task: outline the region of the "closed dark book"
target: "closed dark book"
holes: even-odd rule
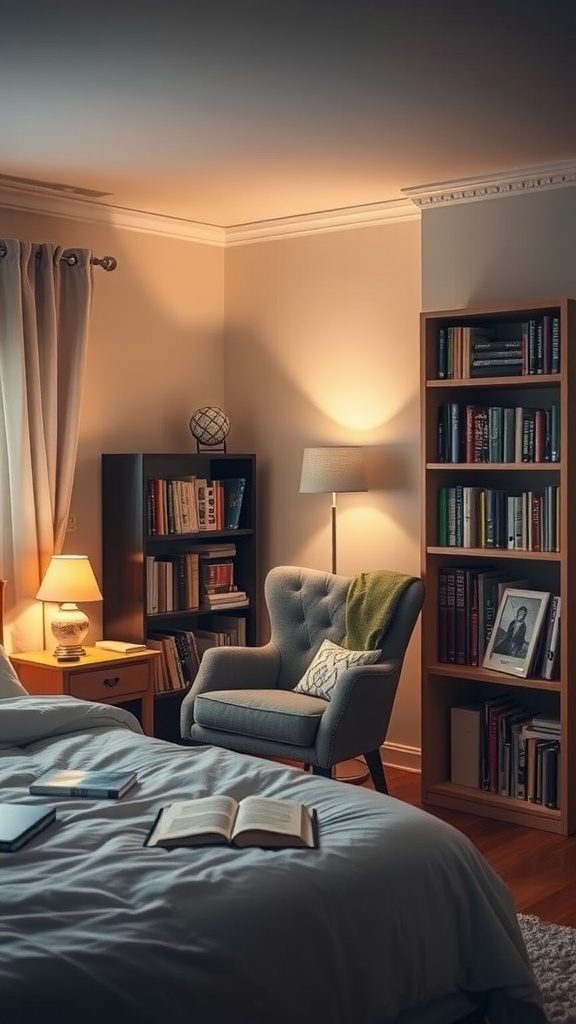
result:
[[[447,606],[447,596],[448,570],[441,568],[438,574],[438,662],[443,663],[448,663],[448,629]]]
[[[504,353],[509,354],[522,351],[522,342],[521,338],[509,340],[494,338],[489,340],[473,340],[471,346],[471,354],[479,356],[483,353],[486,353],[485,359],[491,355]]]
[[[441,546],[448,546],[449,542],[448,523],[449,487],[440,487],[438,494],[438,544]]]
[[[472,365],[470,371],[471,378],[495,377],[510,376],[521,376],[523,372],[522,362],[515,360],[509,363],[504,360],[484,362],[483,365]]]
[[[528,357],[528,374],[536,374],[536,319],[530,319],[527,323],[528,347],[527,345]]]
[[[447,662],[452,664],[456,662],[456,569],[451,567],[446,570],[447,576]]]
[[[488,462],[488,412],[487,408],[481,408],[477,410],[475,418],[474,455],[473,462]]]
[[[466,649],[467,645],[466,641],[467,627],[466,600],[466,569],[458,567],[455,571],[455,663],[461,665],[466,664]]]
[[[447,404],[443,404],[438,411],[437,431],[438,449],[438,461],[443,463],[449,461],[448,454],[449,409]]]
[[[542,336],[543,340],[542,351],[542,372],[548,375],[551,371],[551,349],[552,345],[551,332],[551,324],[552,318],[550,314],[545,314],[542,319]]]
[[[535,425],[535,409],[525,409],[523,415],[522,452],[522,462],[528,462],[530,463],[534,461],[534,447]]]
[[[469,403],[465,408],[465,462],[472,463],[476,461],[475,454],[476,421],[479,411],[477,407]]]
[[[56,816],[56,808],[51,806],[29,804],[17,803],[0,803],[0,852],[16,852],[54,821]]]
[[[479,666],[479,615],[478,592],[478,571],[469,569],[466,573],[467,597],[467,663],[473,666]]]
[[[551,325],[551,360],[550,373],[559,373],[560,369],[560,322],[558,316],[552,316]]]
[[[543,324],[542,319],[536,321],[535,334],[535,365],[534,372],[541,375],[544,371],[544,347]]]
[[[445,379],[447,375],[448,349],[447,338],[447,329],[444,327],[439,327],[438,331],[437,348],[437,375],[438,379]]]
[[[558,783],[559,779],[558,767],[560,747],[558,742],[553,742],[543,750],[543,796],[545,806],[552,809],[557,809],[559,805]]]
[[[137,781],[137,773],[128,771],[80,770],[57,769],[44,774],[30,784],[29,791],[31,795],[45,795],[117,799],[124,795]]]
[[[488,699],[482,703],[482,720],[480,750],[481,769],[480,776],[480,785],[483,790],[489,791],[490,787],[490,731],[491,720],[494,716],[494,711],[510,708],[513,704],[513,699],[507,694],[499,697]]]

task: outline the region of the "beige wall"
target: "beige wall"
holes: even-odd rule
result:
[[[506,197],[462,203],[422,211],[422,308],[429,310],[501,303],[520,303],[576,296],[576,185]]]
[[[2,210],[2,236],[91,248],[95,255],[114,255],[119,267],[109,274],[96,267],[85,387],[74,490],[71,509],[77,517],[77,532],[67,534],[64,551],[89,555],[99,581],[101,577],[100,456],[102,452],[195,450],[188,425],[191,413],[202,404],[223,404],[223,249],[112,227]],[[101,636],[101,604],[86,609],[91,619],[89,642]]]
[[[285,562],[330,568],[330,496],[298,494],[302,451],[305,445],[351,443],[368,447],[369,492],[341,496],[338,504],[339,571],[349,574],[384,566],[415,574],[419,572],[419,418],[418,317],[420,306],[420,220],[248,245],[222,249],[99,225],[5,212],[3,235],[91,247],[95,253],[116,255],[119,269],[110,274],[96,268],[87,373],[72,510],[77,518],[77,533],[68,535],[65,550],[88,553],[100,576],[100,454],[104,451],[177,450],[191,447],[188,417],[201,404],[223,404],[231,416],[230,451],[256,451],[259,465],[260,559],[261,577],[271,565]],[[419,628],[409,650],[391,725],[387,760],[417,765],[419,744]],[[92,606],[90,640],[101,635],[101,607]]]
[[[330,569],[330,495],[298,494],[303,447],[310,445],[359,444],[368,448],[369,493],[341,495],[338,505],[338,570],[347,575],[382,567],[419,574],[419,376],[420,224],[415,221],[232,247],[225,254],[225,401],[240,448],[258,453],[261,578],[272,564],[290,563]],[[390,729],[388,760],[414,764],[419,743],[419,630],[410,647]]]

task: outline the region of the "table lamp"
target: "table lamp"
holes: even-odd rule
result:
[[[331,517],[332,539],[332,573],[337,573],[336,493],[368,491],[363,460],[362,449],[356,446],[326,446],[304,448],[300,487],[300,493],[332,493]]]
[[[56,602],[60,605],[51,622],[52,633],[57,642],[54,654],[58,661],[68,661],[77,660],[86,653],[82,644],[88,632],[89,626],[88,616],[77,607],[77,602],[83,603],[103,600],[88,557],[84,555],[55,555],[51,560],[36,597],[40,601]]]

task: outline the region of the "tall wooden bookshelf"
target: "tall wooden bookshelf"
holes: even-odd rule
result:
[[[576,832],[576,635],[572,621],[576,553],[576,300],[561,299],[557,301],[425,312],[421,314],[422,471],[422,512],[421,559],[426,591],[422,622],[422,800],[429,805],[441,806],[566,835]],[[439,579],[442,570],[456,565],[469,570],[495,569],[528,581],[527,588],[561,596],[561,639],[556,678],[549,681],[534,673],[524,678],[469,663],[439,661],[440,616]],[[451,782],[451,708],[477,704],[509,693],[530,713],[543,713],[560,718],[559,799],[557,808],[473,786],[465,786]],[[555,488],[557,506],[554,551],[484,547],[486,536],[474,533],[472,546],[455,546],[453,532],[447,541],[440,492],[458,488],[532,494]],[[447,452],[439,436],[447,425],[443,410],[449,405],[533,409],[559,408],[559,456],[557,461],[481,461],[466,448]],[[487,328],[502,339],[518,338],[521,325],[546,325],[547,332],[551,323],[559,329],[559,365],[544,362],[529,340],[531,366],[500,371],[492,368],[481,371],[495,376],[470,377],[469,343],[471,329]],[[438,376],[447,368],[438,351],[453,327],[464,328],[464,363],[455,370],[465,376]]]
[[[107,638],[142,643],[156,630],[214,628],[219,616],[239,616],[245,620],[246,644],[256,643],[256,462],[254,454],[231,454],[215,452],[198,454],[180,453],[157,453],[103,454],[101,459],[102,483],[103,619],[103,631]],[[219,611],[198,606],[180,610],[151,613],[149,605],[149,558],[170,559],[199,544],[216,546],[231,542],[235,544],[234,579],[239,588],[247,593],[248,605]],[[246,480],[238,528],[184,532],[151,532],[149,480],[170,481],[190,476],[210,481],[242,478]],[[155,734],[174,741],[179,741],[179,710],[185,689],[157,693],[155,697]]]

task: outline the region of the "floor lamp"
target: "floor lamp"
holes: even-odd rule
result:
[[[368,491],[363,460],[362,448],[353,446],[327,446],[304,448],[301,476],[300,493],[332,493],[331,516],[332,573],[337,574],[337,512],[336,497],[338,493]],[[334,766],[335,778],[352,782],[362,782],[370,775],[363,759],[355,758]]]
[[[361,448],[353,446],[327,446],[304,448],[300,487],[300,493],[332,493],[331,516],[332,558],[332,573],[337,573],[337,512],[336,497],[338,493],[368,491]]]

